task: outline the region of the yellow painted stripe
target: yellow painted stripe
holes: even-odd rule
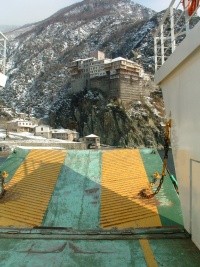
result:
[[[161,226],[161,222],[159,217],[155,199],[141,199],[138,195],[139,191],[147,187],[149,183],[139,150],[134,149],[132,150],[116,150],[104,152],[102,156],[102,183],[101,206],[101,215],[100,224],[101,228],[108,229],[115,227],[116,228],[121,229],[129,227],[142,227]]]
[[[27,157],[18,169],[7,187],[7,191],[5,195],[1,200],[0,206],[1,210],[0,219],[0,226],[31,227],[29,226],[41,225],[45,213],[51,197],[59,174],[64,160],[66,156],[66,152],[57,150],[39,150],[31,150]]]
[[[143,251],[144,256],[147,266],[148,267],[158,267],[158,265],[154,257],[154,255],[151,248],[148,240],[146,239],[140,239],[139,241]]]

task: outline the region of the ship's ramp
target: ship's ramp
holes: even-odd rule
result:
[[[120,229],[142,227],[153,227],[171,225],[182,225],[180,204],[178,197],[170,182],[167,178],[161,191],[155,198],[149,199],[143,199],[138,196],[140,190],[147,188],[154,172],[162,170],[162,162],[158,154],[150,154],[151,150],[123,149],[106,151],[86,150],[77,151],[77,150],[62,151],[56,150],[40,150],[36,149],[28,150],[24,150],[18,149],[16,153],[12,154],[1,167],[1,170],[5,170],[10,174],[7,180],[7,188],[5,196],[0,199],[1,212],[0,219],[0,226],[30,227],[35,226],[62,227],[69,227],[75,229],[108,229],[115,228]],[[173,214],[170,219],[170,212]]]
[[[33,149],[29,150],[17,149],[16,153],[11,154],[0,168],[1,171],[7,171],[9,175],[6,179],[7,186],[6,193],[0,200],[0,266],[19,266],[34,267],[43,266],[56,267],[60,266],[79,267],[107,266],[111,267],[148,266],[199,266],[200,255],[198,250],[192,243],[188,235],[183,228],[179,199],[168,177],[166,177],[161,191],[154,198],[147,200],[141,199],[138,195],[139,191],[147,187],[152,179],[153,172],[162,172],[162,162],[158,154],[151,154],[151,149],[123,149],[106,151],[102,150],[70,150],[66,151]]]

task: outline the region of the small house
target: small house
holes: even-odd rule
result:
[[[85,143],[87,148],[100,148],[100,137],[93,134],[89,134],[91,135],[85,136],[84,141]]]
[[[79,139],[79,133],[74,130],[64,129],[53,129],[52,132],[52,138],[60,139],[65,140],[74,141]]]
[[[14,120],[7,122],[7,127],[10,131],[21,132],[34,132],[35,124],[32,124],[34,123],[28,120],[21,119],[17,119],[15,120]]]
[[[40,126],[36,126],[35,129],[35,136],[39,136],[44,137],[50,139],[52,138],[52,128],[50,126],[46,125],[38,125]]]

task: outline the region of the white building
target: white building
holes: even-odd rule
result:
[[[52,128],[50,126],[46,125],[38,125],[40,126],[36,126],[35,129],[35,136],[40,136],[50,139],[52,138]]]
[[[95,61],[91,62],[90,67],[90,77],[91,79],[95,77],[102,77],[107,75],[105,68],[105,64],[111,62],[111,59],[103,59],[99,60],[93,60]]]
[[[53,138],[57,139],[68,140],[70,141],[79,140],[79,133],[74,130],[64,129],[54,129],[51,127],[47,125],[40,125],[36,127],[35,128],[35,135],[37,136],[41,136],[49,139]]]
[[[149,75],[145,74],[142,66],[137,63],[127,59],[120,57],[114,59],[110,59],[106,58],[104,52],[96,51],[90,54],[94,56],[86,59],[79,59],[74,61],[70,63],[71,83],[71,88],[70,93],[76,93],[82,91],[87,88],[88,89],[95,88],[104,91],[110,97],[118,98],[124,101],[129,101],[136,100],[140,99],[142,95],[149,95],[148,89],[145,85],[150,79]]]
[[[72,141],[79,140],[79,133],[74,130],[64,129],[53,129],[52,132],[52,138],[66,140]]]
[[[79,59],[74,61],[70,63],[69,68],[70,66],[71,80],[72,93],[78,92],[84,90],[84,88],[89,88],[90,86],[90,65],[93,60],[94,62],[94,58],[87,58],[85,59]]]
[[[92,147],[96,148],[100,148],[100,137],[96,135],[92,134],[89,135],[84,137],[84,143],[85,143],[87,148],[94,148]]]
[[[137,78],[142,77],[143,74],[144,76],[144,71],[142,67],[138,64],[132,61],[121,57],[118,57],[109,61],[105,62],[105,70],[110,72],[110,75],[121,74],[121,73],[123,74],[135,76]]]
[[[37,126],[32,122],[28,120],[19,119],[15,119],[17,120],[14,120],[7,122],[7,126],[9,129],[9,131],[24,132],[33,132],[35,127]]]
[[[84,90],[84,88],[90,88],[90,79],[94,78],[95,77],[99,77],[106,76],[106,72],[104,68],[104,64],[111,61],[110,60],[105,58],[105,53],[104,53],[100,51],[95,51],[90,54],[92,56],[91,57],[84,59],[78,59],[74,61],[72,61],[69,65],[71,76],[71,93],[74,93],[79,92]]]

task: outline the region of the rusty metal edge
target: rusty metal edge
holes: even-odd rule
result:
[[[123,230],[112,229],[108,230],[99,229],[91,230],[84,230],[68,228],[60,227],[54,228],[56,227],[36,227],[32,228],[0,228],[0,238],[5,238],[40,239],[56,239],[85,240],[83,239],[90,240],[124,240],[122,239],[129,240],[146,238],[151,239],[162,239],[189,238],[191,237],[184,228],[180,227],[160,227],[138,228],[131,228]]]
[[[111,235],[113,234],[107,235],[89,235],[85,234],[85,235],[80,234],[76,235],[72,234],[68,235],[48,234],[47,235],[43,234],[44,235],[38,234],[11,234],[4,233],[6,234],[0,234],[0,239],[29,239],[58,240],[128,240],[149,239],[189,239],[190,237],[191,236],[184,233],[168,234],[150,234],[144,235],[146,234],[132,235]]]

